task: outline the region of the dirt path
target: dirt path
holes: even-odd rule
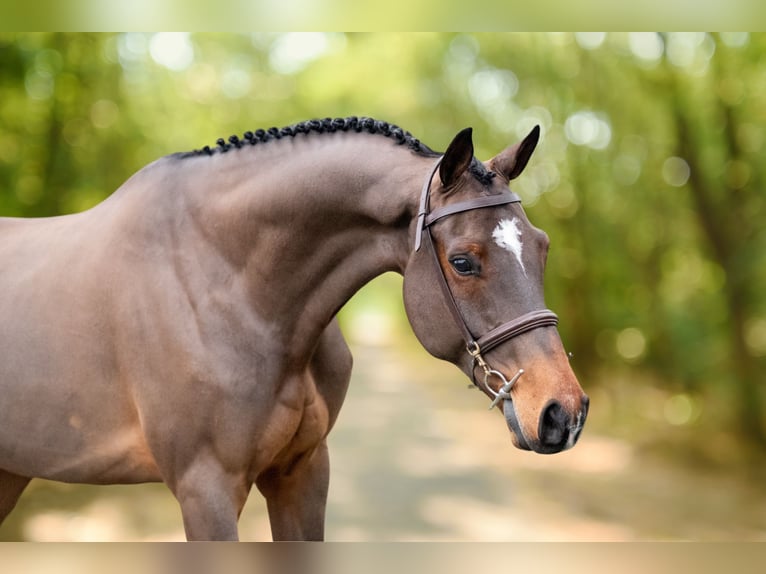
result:
[[[481,393],[465,390],[465,379],[450,365],[435,361],[417,351],[407,364],[391,349],[357,348],[357,377],[333,437],[335,471],[331,497],[339,503],[330,505],[330,535],[338,539],[389,540],[681,540],[766,540],[766,490],[731,471],[703,472],[642,453],[628,443],[607,436],[596,416],[575,449],[549,457],[513,449],[502,416],[486,410],[487,402]]]

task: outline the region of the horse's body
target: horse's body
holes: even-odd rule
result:
[[[352,360],[333,316],[364,283],[390,269],[405,274],[411,260],[418,191],[435,158],[416,143],[399,146],[396,138],[347,130],[323,134],[305,133],[231,151],[168,156],[142,169],[104,202],[80,214],[34,220],[0,219],[0,521],[8,514],[31,477],[101,484],[165,481],[180,502],[188,539],[237,538],[236,522],[253,483],[266,496],[274,539],[322,539],[329,470],[326,439],[345,397]],[[454,337],[425,347],[473,372],[464,359],[438,349],[455,347]],[[557,356],[555,370],[564,368],[550,335],[541,347]],[[566,411],[585,415],[579,396]],[[523,344],[541,346],[529,332]],[[574,443],[575,430],[559,449]]]

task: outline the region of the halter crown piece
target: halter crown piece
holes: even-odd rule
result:
[[[508,191],[500,194],[469,199],[437,208],[429,212],[430,189],[433,177],[441,162],[441,157],[433,167],[423,185],[420,199],[415,241],[415,252],[424,246],[426,251],[430,252],[435,266],[438,270],[439,284],[448,307],[455,323],[459,329],[466,345],[466,350],[473,359],[472,378],[478,387],[474,373],[477,364],[484,372],[484,387],[494,398],[489,409],[494,407],[502,400],[511,400],[510,390],[524,372],[522,368],[509,380],[499,371],[494,369],[488,364],[483,355],[503,343],[526,332],[542,327],[557,326],[559,317],[550,310],[546,309],[529,312],[517,318],[502,324],[479,337],[474,336],[468,326],[453,296],[435,249],[430,227],[436,222],[443,218],[467,211],[521,202],[521,198],[515,193]],[[489,380],[496,376],[501,382],[500,390],[494,391],[489,385]]]

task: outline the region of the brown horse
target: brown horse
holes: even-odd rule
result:
[[[105,201],[83,213],[42,219],[0,219],[0,522],[9,513],[32,477],[91,484],[165,482],[179,502],[188,539],[237,539],[237,520],[253,483],[266,498],[274,539],[322,539],[329,472],[326,438],[335,421],[347,390],[353,361],[335,319],[336,313],[363,284],[391,269],[403,274],[406,310],[417,337],[431,354],[455,363],[503,409],[516,446],[548,454],[572,447],[582,429],[589,403],[570,368],[555,326],[557,317],[543,307],[543,279],[548,237],[530,224],[508,182],[522,172],[537,143],[539,129],[484,164],[474,158],[470,128],[458,133],[442,157],[396,126],[364,117],[307,122],[218,141],[217,147],[168,156],[141,169]]]

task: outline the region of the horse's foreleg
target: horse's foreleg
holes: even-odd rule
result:
[[[256,484],[266,498],[272,533],[272,537],[275,541],[296,540],[311,540],[320,541],[324,539],[325,512],[329,482],[329,457],[326,442],[322,442],[312,453],[305,455],[285,473],[270,472],[259,479]]]
[[[201,460],[194,462],[172,488],[181,508],[186,536],[188,541],[201,540],[238,540],[237,522],[248,495],[250,484],[243,478],[233,476],[225,471],[216,460]]]
[[[0,470],[0,525],[15,506],[19,498],[31,479],[26,477],[20,476],[6,471]]]

